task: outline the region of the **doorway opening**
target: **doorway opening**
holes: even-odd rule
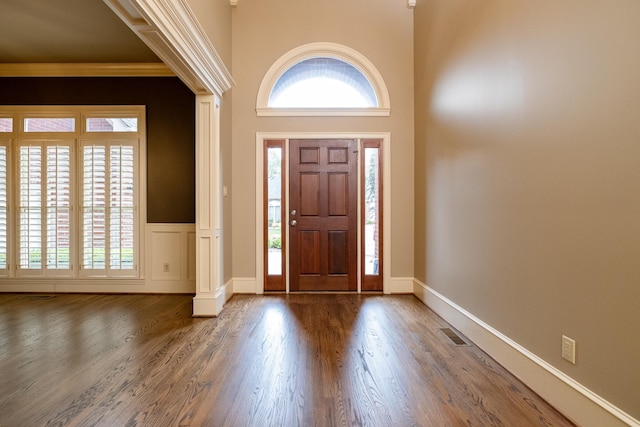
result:
[[[384,149],[389,140],[388,134],[360,135],[326,135],[299,135],[276,138],[266,135],[258,136],[257,167],[258,201],[257,264],[258,276],[263,278],[263,292],[383,292],[389,257],[387,233],[388,209],[384,202],[388,184],[388,167]]]

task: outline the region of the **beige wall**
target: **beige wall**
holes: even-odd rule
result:
[[[229,69],[231,69],[231,8],[229,0],[185,0],[188,4],[215,48],[218,54]]]
[[[232,46],[233,66],[232,73],[236,82],[232,92],[233,104],[233,176],[231,192],[233,201],[233,277],[256,277],[255,259],[255,146],[256,132],[348,132],[391,132],[392,228],[392,276],[413,277],[413,105],[413,16],[402,1],[374,0],[256,0],[239,2],[239,7],[232,12],[233,42]],[[278,118],[256,117],[255,107],[258,88],[269,67],[289,50],[310,42],[331,42],[345,45],[361,53],[371,61],[382,75],[390,93],[392,113],[389,118]]]
[[[590,0],[519,2],[508,0],[421,0],[415,12],[416,114],[416,277],[634,417],[640,418],[640,127],[640,3],[636,0],[599,1]],[[577,340],[578,360],[575,366],[559,358],[562,333]]]

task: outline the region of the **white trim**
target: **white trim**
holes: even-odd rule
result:
[[[347,108],[271,108],[273,107],[261,108],[256,107],[257,116],[272,117],[282,116],[295,117],[310,117],[321,116],[332,117],[347,116],[362,117],[366,116],[377,117],[385,117],[390,115],[390,108],[384,108],[353,109]]]
[[[220,98],[214,95],[197,95],[196,100],[196,258],[196,295],[194,299],[194,316],[218,316],[226,300],[226,284],[222,286],[223,276],[221,259],[223,252],[221,227],[222,221],[222,204],[220,138]]]
[[[409,277],[394,277],[390,279],[389,286],[385,288],[385,294],[409,294],[413,293],[413,278]]]
[[[232,278],[233,286],[233,294],[259,294],[258,289],[257,282],[256,278]]]
[[[383,293],[412,293],[411,287],[412,279],[402,279],[400,283],[393,283],[390,275],[392,255],[391,250],[391,156],[391,136],[389,132],[256,132],[256,193],[255,220],[256,240],[255,257],[257,282],[255,293],[260,294],[264,293],[263,220],[263,195],[264,155],[264,139],[285,139],[285,151],[288,152],[288,140],[293,139],[382,139],[383,163],[383,259],[384,264],[383,273]],[[289,292],[288,282],[289,278],[287,274],[287,281],[286,292]],[[286,191],[285,197],[288,197],[288,191]],[[285,220],[288,224],[288,215]],[[360,283],[357,288],[360,290]],[[289,245],[286,245],[288,251]]]
[[[144,77],[175,76],[175,73],[163,63],[6,63],[0,65],[0,77]]]
[[[316,42],[303,45],[293,49],[281,56],[269,69],[263,78],[258,91],[256,106],[257,116],[390,116],[390,99],[387,87],[382,76],[374,65],[363,55],[354,49],[340,44],[324,42]],[[349,63],[361,72],[371,84],[378,100],[378,108],[364,109],[307,109],[269,108],[268,103],[272,89],[282,74],[292,66],[301,61],[312,57],[331,57]]]
[[[229,281],[219,287],[213,296],[197,296],[193,298],[193,317],[217,317],[222,311],[224,306],[233,295],[233,281]]]
[[[68,280],[85,279],[101,279],[105,276],[101,273],[96,277],[90,277],[97,271],[90,272],[81,269],[81,253],[80,237],[82,233],[80,212],[82,204],[81,197],[82,171],[80,151],[83,144],[93,141],[126,141],[134,146],[136,161],[136,210],[137,226],[135,232],[136,250],[135,271],[118,272],[114,271],[110,278],[133,280],[145,278],[145,248],[144,229],[146,222],[146,197],[147,193],[146,176],[146,109],[143,105],[61,106],[49,105],[23,106],[1,105],[0,110],[0,117],[10,117],[14,120],[13,131],[2,134],[3,140],[10,141],[10,146],[17,147],[21,144],[31,141],[42,142],[73,140],[72,148],[73,166],[73,202],[72,206],[75,237],[71,243],[71,248],[74,255],[72,262],[72,270],[68,272]],[[20,276],[28,280],[42,274],[43,270],[36,272],[18,269],[18,232],[19,222],[16,217],[18,210],[17,182],[19,170],[17,166],[19,150],[9,150],[12,163],[9,167],[13,176],[8,178],[15,184],[10,184],[10,220],[12,229],[9,234],[11,240],[7,240],[15,250],[11,251],[11,269],[5,273],[13,277]],[[85,117],[96,115],[136,117],[139,125],[137,132],[85,132]],[[24,132],[24,121],[25,117],[66,117],[75,119],[75,129],[71,132]],[[56,279],[60,272],[49,271],[44,279]]]
[[[231,299],[233,297],[234,293],[234,288],[233,279],[230,279],[230,280],[226,282],[223,286],[224,286],[225,296],[225,303]]]
[[[197,95],[215,94],[221,97],[234,83],[231,74],[227,68],[189,6],[185,0],[103,0],[118,15],[123,22],[131,28],[178,77]]]
[[[216,317],[219,313],[218,309],[217,311],[218,302],[216,297],[199,297],[197,296],[193,298],[193,317]]]
[[[525,348],[433,289],[414,278],[414,295],[462,333],[557,409],[580,425],[587,426],[629,426],[640,427],[640,422]]]
[[[148,271],[147,278],[147,283],[169,283],[182,282],[189,286],[191,293],[195,293],[195,225],[190,223],[151,223],[146,225],[145,232],[145,239],[148,243],[144,265]],[[164,268],[165,264],[169,267],[166,272]]]
[[[146,281],[143,279],[104,279],[100,278],[92,279],[41,279],[3,278],[0,284],[0,293],[7,292],[21,292],[36,293],[40,292],[55,293],[168,293],[193,293],[194,284],[180,281]]]

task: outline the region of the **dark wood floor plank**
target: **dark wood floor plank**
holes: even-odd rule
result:
[[[0,293],[0,426],[323,426],[566,426],[573,425],[474,345],[456,346],[439,329],[450,326],[412,296],[309,295],[235,296],[217,319],[191,318],[192,297],[181,295],[56,295],[51,297]]]

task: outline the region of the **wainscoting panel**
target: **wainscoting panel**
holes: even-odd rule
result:
[[[148,287],[161,292],[172,293],[195,293],[196,263],[196,251],[195,224],[146,224],[146,258],[145,270],[147,274],[146,283]]]

